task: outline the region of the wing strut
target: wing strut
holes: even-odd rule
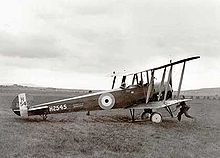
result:
[[[141,71],[141,77],[140,75],[141,79],[141,82],[140,83],[142,87],[143,83],[143,73]]]
[[[184,74],[185,68],[185,66],[186,62],[184,62],[181,75],[178,89],[177,98],[178,100],[179,98],[180,92],[182,84]]]
[[[166,73],[166,68],[165,66],[162,78],[160,85],[160,88],[158,100],[159,102],[161,95],[162,91],[162,87],[164,87],[164,81]]]
[[[154,89],[154,70],[152,70],[151,73],[151,78],[150,83],[148,87],[147,95],[146,99],[146,103],[148,103],[153,89]]]
[[[114,76],[113,80],[112,89],[114,89],[115,82],[116,80],[116,76]]]
[[[137,74],[134,74],[133,76],[132,85],[134,85],[135,81],[136,80],[138,84],[138,78]]]
[[[123,76],[122,79],[122,83],[125,83],[126,79],[126,76]]]
[[[168,83],[172,86],[170,87],[173,87],[172,80],[173,80],[172,77],[172,73],[171,71],[171,76],[170,83]],[[172,63],[172,60],[170,60],[170,63]]]
[[[147,70],[146,73],[147,82],[149,85],[149,75]]]
[[[168,77],[168,80],[166,86],[164,97],[163,103],[165,103],[167,97],[168,89],[170,82],[172,78],[172,72],[173,64],[172,66],[171,64],[170,69]],[[173,116],[172,112],[170,108],[170,107],[167,106],[166,109],[169,113],[171,116],[172,118]]]

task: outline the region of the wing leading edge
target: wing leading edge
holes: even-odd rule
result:
[[[131,73],[123,75],[124,76],[128,76],[136,74],[143,72],[154,71],[165,68],[166,67],[172,66],[182,63],[193,60],[200,58],[200,56],[195,56],[193,57],[187,58],[174,62],[170,62],[172,63],[167,64],[157,67],[145,70],[139,72]]]

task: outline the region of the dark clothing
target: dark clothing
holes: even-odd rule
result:
[[[193,118],[193,117],[189,115],[187,111],[191,108],[185,104],[187,103],[184,102],[181,102],[179,106],[181,106],[180,111],[177,116],[177,117],[180,122],[182,114],[186,114],[184,115],[189,118]]]

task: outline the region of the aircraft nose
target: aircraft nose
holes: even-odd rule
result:
[[[19,100],[17,95],[12,102],[11,108],[14,113],[19,116],[21,116],[20,113],[19,104]]]

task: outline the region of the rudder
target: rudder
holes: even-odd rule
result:
[[[28,115],[28,110],[27,103],[26,94],[24,93],[22,93],[18,95],[19,107],[20,111],[20,115],[23,117],[27,117]]]
[[[28,115],[28,107],[26,95],[25,93],[22,93],[20,94],[13,100],[12,105],[11,107],[15,114],[19,115],[17,116],[27,117]]]

